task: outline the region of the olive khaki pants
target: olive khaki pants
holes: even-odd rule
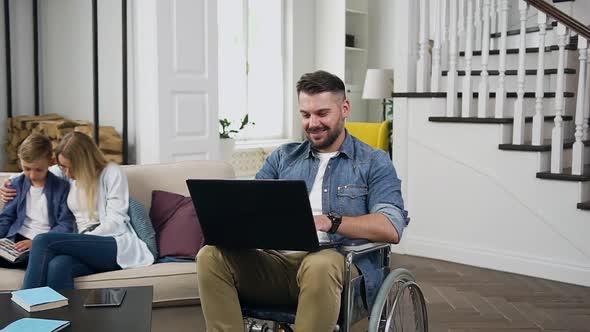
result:
[[[269,250],[245,250],[221,248],[213,246],[205,246],[199,252],[196,259],[198,284],[202,307],[208,332],[244,331],[244,326],[240,302],[268,306],[297,306],[295,331],[312,331],[316,332],[333,331],[339,315],[345,268],[345,260],[343,255],[332,249],[309,253],[301,252],[286,254]],[[358,275],[358,271],[354,267],[353,275]]]

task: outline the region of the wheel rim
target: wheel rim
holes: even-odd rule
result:
[[[383,331],[396,331],[400,332],[409,331],[428,331],[425,325],[426,313],[423,300],[423,296],[418,286],[412,281],[399,280],[394,288],[391,289],[389,297],[386,303],[386,307],[384,311],[388,315],[384,321]]]

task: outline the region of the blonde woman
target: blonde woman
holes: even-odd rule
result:
[[[26,272],[23,285],[23,289],[45,286],[60,289],[74,289],[74,278],[95,273],[151,265],[154,259],[146,244],[138,238],[130,224],[128,215],[129,195],[127,178],[118,165],[106,161],[103,155],[89,136],[78,132],[73,132],[64,136],[57,149],[56,154],[58,164],[49,169],[55,174],[70,181],[70,190],[66,204],[75,216],[78,234],[41,234],[34,238],[29,259],[29,266]],[[5,187],[2,192],[4,200],[9,196]]]

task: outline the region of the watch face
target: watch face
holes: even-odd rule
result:
[[[342,216],[334,212],[330,212],[328,215],[328,217],[332,223],[332,225],[328,233],[333,234],[336,232],[340,225],[342,220]]]
[[[341,215],[335,212],[330,212],[329,215],[332,218],[330,219],[334,219],[338,221],[341,221],[342,217]]]

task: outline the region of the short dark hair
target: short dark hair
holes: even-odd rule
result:
[[[340,78],[328,72],[321,70],[303,74],[297,83],[296,87],[298,97],[301,92],[311,95],[318,94],[324,92],[331,92],[335,94],[340,94],[346,100],[345,84]]]

